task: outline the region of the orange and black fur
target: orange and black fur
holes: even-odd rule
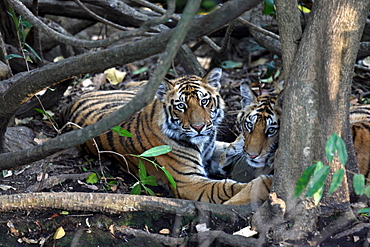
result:
[[[246,184],[237,182],[229,179],[217,180],[210,179],[207,172],[212,170],[215,165],[218,170],[218,164],[213,164],[212,156],[216,146],[216,129],[223,116],[223,102],[219,94],[221,73],[221,69],[216,68],[210,72],[203,78],[191,75],[162,83],[157,92],[157,96],[150,104],[127,120],[119,125],[131,133],[132,137],[121,137],[109,130],[95,139],[100,150],[113,151],[122,154],[140,154],[153,147],[161,145],[170,145],[173,151],[156,157],[156,162],[170,172],[177,185],[176,189],[171,186],[161,170],[155,169],[151,163],[145,163],[148,174],[156,177],[157,181],[172,191],[175,196],[180,198],[214,203],[237,204],[244,204],[248,202],[266,200],[271,184],[271,176],[262,176]],[[66,121],[74,122],[82,127],[93,124],[125,104],[130,97],[123,91],[103,91],[99,92],[90,92],[83,95],[67,108],[63,115]],[[131,172],[137,172],[138,158],[127,155],[126,159]],[[96,154],[96,149],[90,140],[82,148],[89,153]],[[124,169],[128,168],[125,162],[119,159],[118,165]]]
[[[350,106],[350,121],[353,141],[360,172],[362,174],[368,179],[370,179],[370,105],[360,105],[358,106]]]
[[[228,173],[233,170],[233,166],[244,166],[245,177],[243,179],[235,178],[239,181],[246,182],[262,174],[269,174],[273,169],[274,156],[278,147],[278,135],[280,123],[280,117],[282,112],[281,103],[282,100],[279,94],[273,94],[256,96],[249,86],[243,84],[240,89],[242,100],[242,108],[239,113],[238,120],[242,128],[242,132],[234,142],[229,145],[226,150],[221,156],[220,166],[224,173]],[[369,169],[370,161],[370,105],[350,106],[350,121],[354,145],[360,172],[365,175],[366,178],[370,178],[370,173]]]

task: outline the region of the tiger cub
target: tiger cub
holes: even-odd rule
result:
[[[360,105],[356,106],[350,106],[350,122],[355,152],[356,152],[357,162],[359,166],[360,173],[364,175],[366,179],[370,179],[370,105]]]
[[[273,94],[256,96],[249,86],[242,84],[240,88],[242,109],[238,115],[238,121],[242,126],[242,132],[234,142],[230,144],[220,158],[220,166],[223,172],[227,174],[232,178],[238,181],[247,182],[256,177],[262,174],[269,174],[273,169],[274,156],[278,146],[278,134],[280,122],[280,118],[282,111],[281,104],[282,98],[277,94]],[[350,106],[350,121],[354,145],[356,153],[360,171],[367,178],[369,177],[370,151],[370,105],[364,105],[360,106]]]
[[[171,190],[174,195],[179,198],[214,203],[234,204],[239,205],[254,201],[265,201],[271,186],[271,176],[261,176],[246,184],[237,182],[229,179],[215,180],[209,178],[205,166],[212,164],[212,157],[216,143],[216,129],[223,117],[223,102],[219,94],[221,74],[221,69],[217,68],[211,71],[203,78],[192,75],[186,76],[170,81],[162,82],[157,91],[156,97],[151,103],[135,114],[128,120],[119,125],[133,134],[131,138],[118,136],[115,132],[108,131],[95,139],[100,150],[117,152],[121,154],[140,154],[153,147],[161,145],[170,145],[173,151],[156,157],[156,162],[170,172],[177,185],[177,189],[170,185],[163,172],[157,169],[150,163],[145,163],[148,174],[155,176],[158,182]],[[83,127],[94,123],[126,104],[127,94],[123,91],[100,91],[86,93],[70,105],[64,113],[64,119]],[[131,156],[125,156],[127,161],[130,172],[138,173],[138,158]],[[96,149],[91,140],[80,147],[86,151],[96,155]],[[117,158],[117,164],[125,170],[127,166],[123,160]]]

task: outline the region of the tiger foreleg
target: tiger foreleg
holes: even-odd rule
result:
[[[232,170],[233,166],[241,156],[239,155],[243,153],[244,137],[245,136],[241,135],[233,142],[228,144],[223,146],[217,150],[217,156],[219,160],[218,161],[220,173],[224,175],[229,175],[228,171]]]
[[[269,175],[262,175],[247,183],[245,187],[235,195],[225,202],[222,204],[229,205],[244,205],[253,202],[262,202],[266,201],[271,190],[271,188],[273,176]]]

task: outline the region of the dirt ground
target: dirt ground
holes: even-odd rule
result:
[[[250,225],[249,219],[241,216],[231,221],[225,221],[216,215],[208,215],[204,217],[186,217],[158,212],[130,212],[119,214],[112,214],[92,212],[53,210],[48,209],[43,211],[27,210],[18,210],[0,214],[0,246],[162,246],[251,246],[242,238],[235,245],[221,237],[223,233],[230,235]],[[4,171],[0,178],[0,195],[6,195],[35,192],[76,192],[99,193],[125,194],[130,193],[131,187],[136,181],[133,177],[124,173],[108,160],[100,160],[82,153],[76,148],[71,148],[51,156],[46,159],[32,163],[14,170]],[[222,94],[226,101],[228,113],[220,135],[221,140],[231,141],[238,133],[238,128],[234,123],[236,114],[239,107],[238,88],[239,84],[246,81],[254,81],[266,72],[268,63],[274,60],[269,55],[262,57],[264,61],[256,60],[256,66],[252,67],[243,66],[224,70]],[[82,92],[91,89],[112,89],[123,88],[127,82],[147,80],[154,67],[153,60],[123,66],[120,70],[128,72],[123,82],[117,85],[110,85],[102,73],[90,75],[86,78],[77,78],[75,83],[68,89],[69,93],[62,100],[59,105],[52,107],[51,112],[57,114],[65,105]],[[322,239],[310,235],[314,246],[369,246],[370,241],[368,217],[359,215],[360,222],[349,226],[345,229],[338,229]],[[57,135],[48,121],[39,113],[27,119],[16,119],[13,136],[18,136],[19,141],[16,145],[25,146],[40,143]],[[370,82],[368,73],[361,71],[354,77],[352,103],[366,101]],[[273,87],[272,82],[261,82],[261,90],[268,93]],[[170,196],[160,188],[152,187],[158,196]],[[202,227],[213,233],[203,239],[200,234]],[[137,74],[132,74],[134,70],[147,67],[147,71]],[[279,61],[275,61],[275,67],[274,74],[278,73]],[[90,181],[92,174],[96,174],[96,180]],[[278,243],[270,243],[265,246],[278,246]],[[258,234],[251,237],[257,241]],[[177,72],[183,73],[180,67]]]

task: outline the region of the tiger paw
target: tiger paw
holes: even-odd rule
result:
[[[269,175],[262,175],[247,183],[245,187],[235,195],[223,204],[228,205],[242,205],[253,202],[262,202],[266,201],[269,195],[271,188],[273,176]]]

